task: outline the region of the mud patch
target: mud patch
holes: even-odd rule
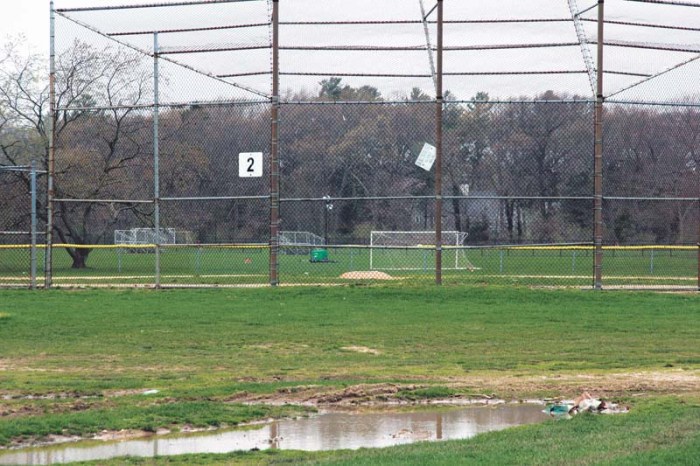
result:
[[[120,389],[116,390],[105,390],[102,395],[106,398],[116,398],[125,396],[142,395],[144,394],[145,389]]]
[[[44,410],[38,407],[34,406],[30,406],[24,405],[18,406],[0,405],[0,418],[10,418],[35,415],[40,415],[44,414]]]
[[[414,390],[425,386],[410,384],[361,384],[339,389],[332,387],[316,385],[303,385],[283,388],[272,394],[244,394],[240,393],[230,397],[225,401],[240,402],[252,404],[262,403],[272,405],[297,404],[297,405],[340,408],[347,407],[353,409],[363,405],[385,404],[393,399],[398,392],[404,390]]]
[[[399,280],[400,278],[393,277],[388,274],[384,272],[376,271],[353,271],[351,272],[347,272],[342,274],[339,278],[344,279],[348,279],[355,280],[359,279],[364,280]]]
[[[356,407],[388,404],[452,404],[495,403],[504,400],[523,400],[528,399],[573,398],[586,391],[607,399],[618,397],[677,394],[700,394],[700,371],[669,370],[665,371],[601,374],[512,375],[496,375],[488,374],[459,377],[429,378],[425,383],[404,383],[360,384],[340,389],[335,387],[311,385],[288,387],[272,394],[259,394],[239,393],[232,396],[227,401],[281,405],[288,403],[324,407]],[[396,395],[401,391],[409,391],[434,387],[436,383],[460,393],[443,400],[436,399],[407,401]]]

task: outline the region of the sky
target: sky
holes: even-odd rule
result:
[[[126,10],[109,15],[100,13],[77,16],[103,30],[121,31],[153,27],[191,27],[197,25],[217,25],[260,20],[267,15],[265,2],[246,2],[242,4],[181,9],[174,8],[150,10]],[[291,51],[281,52],[281,71],[295,73],[308,71],[331,74],[338,72],[425,74],[431,70],[427,52],[378,52],[368,55],[357,52]],[[580,46],[554,48],[456,52],[445,53],[446,72],[472,72],[524,70],[582,70],[584,65]],[[280,2],[282,20],[419,19],[419,0],[284,0]],[[422,26],[412,26],[334,28],[314,27],[282,27],[281,45],[426,45]],[[445,87],[462,98],[467,98],[482,90],[498,95],[517,96],[541,92],[550,88],[569,94],[588,95],[591,87],[586,76],[561,74],[546,76],[445,76]],[[449,46],[562,42],[577,42],[573,23],[539,25],[446,25],[445,45]],[[446,19],[529,18],[570,18],[568,0],[502,0],[492,2],[445,0]],[[49,0],[0,0],[0,41],[20,33],[26,36],[28,45],[43,55],[48,56]],[[700,8],[662,6],[622,0],[606,0],[606,17],[613,20],[650,22],[700,28]],[[627,73],[654,74],[694,57],[693,53],[672,53],[606,46],[606,69]],[[256,72],[269,69],[269,51],[239,53],[175,55],[174,59],[213,74]],[[606,29],[606,40],[677,44],[700,49],[700,32],[608,25]],[[251,43],[268,40],[268,31],[263,29],[254,35],[229,34],[218,36],[214,33],[162,36],[163,47],[200,46],[225,43]],[[347,77],[342,80],[356,86],[367,84],[378,86],[385,96],[405,94],[416,84],[431,94],[432,80]],[[679,93],[692,86],[700,70],[699,59],[679,72],[670,73],[656,89]],[[55,0],[57,8],[154,3],[168,3],[175,0]],[[290,92],[315,91],[322,77],[282,76],[282,89]],[[606,93],[612,93],[641,79],[618,73],[606,76]],[[189,75],[179,86],[172,84],[173,99],[207,97],[195,95],[184,96],[186,86],[201,88],[208,86]],[[58,20],[56,25],[64,41],[73,35],[84,40],[98,40],[76,30],[75,25]],[[269,93],[269,77],[230,78],[243,85]],[[145,51],[151,48],[152,38],[144,36],[124,38]],[[595,0],[577,0],[580,10],[593,5]],[[595,23],[583,23],[589,36],[595,36]],[[209,95],[220,91],[214,84],[208,88]],[[649,93],[650,84],[634,91]],[[596,18],[594,9],[585,14],[588,19]],[[429,9],[434,0],[424,0]]]
[[[49,0],[25,0],[21,2],[9,0],[0,0],[0,16],[2,23],[0,27],[3,43],[9,37],[21,34],[25,35],[30,44],[38,51],[44,53],[48,53],[49,37]]]
[[[50,0],[0,0],[0,42],[4,42],[7,38],[21,34],[25,36],[30,47],[40,53],[48,56],[49,50],[49,34]],[[71,0],[61,1],[56,1],[57,7],[83,7],[99,5],[115,5],[147,3],[155,3],[149,0],[113,0],[109,1],[91,0]]]

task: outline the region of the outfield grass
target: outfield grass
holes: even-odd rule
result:
[[[608,391],[634,404],[633,393],[646,392],[655,397],[677,391],[688,404],[675,407],[680,417],[697,416],[697,385],[687,381],[680,386],[656,384],[659,373],[696,377],[700,368],[700,299],[697,294],[675,295],[640,293],[618,294],[587,291],[536,291],[518,288],[390,285],[392,286],[222,290],[106,290],[0,291],[0,410],[0,444],[21,437],[41,436],[67,428],[71,433],[89,433],[104,429],[134,428],[151,430],[181,425],[229,425],[272,415],[299,413],[223,403],[255,394],[272,397],[312,385],[321,390],[339,390],[355,384],[408,383],[426,388],[396,394],[405,398],[431,397],[433,393],[460,394],[492,393],[506,397],[572,396],[583,390],[602,388],[595,377],[617,380],[619,374],[653,373],[654,381],[641,377]],[[591,429],[616,437],[617,424],[595,424]],[[657,449],[689,439],[665,439]],[[150,397],[139,394],[148,389],[160,390]],[[372,352],[353,351],[355,347],[369,348]]]
[[[458,375],[477,370],[510,370],[537,371],[594,369],[598,370],[693,365],[700,363],[700,303],[698,295],[617,294],[588,292],[548,292],[519,289],[464,287],[419,287],[388,286],[373,288],[362,287],[240,290],[99,291],[0,292],[2,312],[9,315],[0,321],[0,353],[5,361],[26,360],[27,368],[61,369],[61,374],[77,372],[113,375],[116,367],[127,380],[134,373],[176,388],[180,383],[161,378],[160,371],[211,376],[211,370],[226,372],[229,378],[264,377],[322,378],[342,373],[354,378]],[[381,354],[369,356],[340,350],[353,344],[376,348]],[[20,390],[25,382],[13,381],[12,374],[3,373],[3,388]],[[59,385],[72,378],[51,376],[52,390],[73,390],[72,385]],[[42,371],[20,371],[35,384],[43,377]],[[103,389],[99,379],[89,382],[80,378],[86,389]],[[151,367],[160,369],[151,375]]]

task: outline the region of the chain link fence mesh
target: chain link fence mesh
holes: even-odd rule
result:
[[[45,212],[41,210],[44,205],[39,203],[42,194],[46,195],[37,182],[39,177],[35,168],[34,175],[35,182],[32,182],[32,168],[28,166],[0,167],[0,245],[0,286],[17,287],[34,287],[43,279],[45,230]],[[33,197],[37,205],[32,208]]]
[[[697,289],[700,230],[700,103],[694,85],[700,51],[696,8],[640,2],[606,1],[605,38],[598,36],[597,9],[570,0],[504,1],[486,5],[445,0],[442,24],[434,1],[357,1],[282,1],[206,2],[57,10],[56,111],[53,280],[55,285],[202,286],[263,286],[278,278],[281,284],[317,284],[434,281],[439,251],[444,283],[493,283],[592,287],[594,283],[594,175],[596,48],[601,40],[603,55],[603,286]],[[2,228],[9,232],[22,210],[10,177],[0,173],[3,191]],[[437,78],[443,80],[442,133],[438,142],[436,91]],[[3,276],[20,275],[22,259],[3,260]],[[442,146],[441,193],[430,147]],[[279,165],[279,225],[270,206],[277,197],[275,156]],[[0,241],[20,246],[27,239],[3,236]],[[443,233],[439,250],[435,231],[439,222]],[[151,231],[151,238],[137,240],[139,231]]]

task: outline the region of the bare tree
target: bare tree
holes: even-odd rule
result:
[[[126,189],[126,180],[141,176],[146,162],[146,156],[152,153],[147,128],[149,119],[130,107],[143,102],[149,89],[151,72],[139,54],[111,47],[98,50],[79,40],[56,59],[56,102],[58,110],[54,117],[57,156],[55,190],[57,198],[94,199],[116,198],[137,199],[135,190]],[[1,123],[13,129],[4,128],[1,146],[6,164],[20,165],[30,158],[41,160],[46,169],[48,157],[48,87],[45,61],[35,54],[21,54],[17,42],[6,45],[0,85],[0,105],[3,115]],[[57,203],[54,231],[63,243],[80,245],[100,242],[125,212],[143,216],[149,213],[137,210],[136,204],[106,205],[86,203]],[[86,248],[66,247],[74,268],[83,268],[91,250]],[[101,111],[87,111],[87,106],[114,107]],[[40,211],[45,213],[45,205],[40,205]],[[13,140],[11,134],[22,135]]]

